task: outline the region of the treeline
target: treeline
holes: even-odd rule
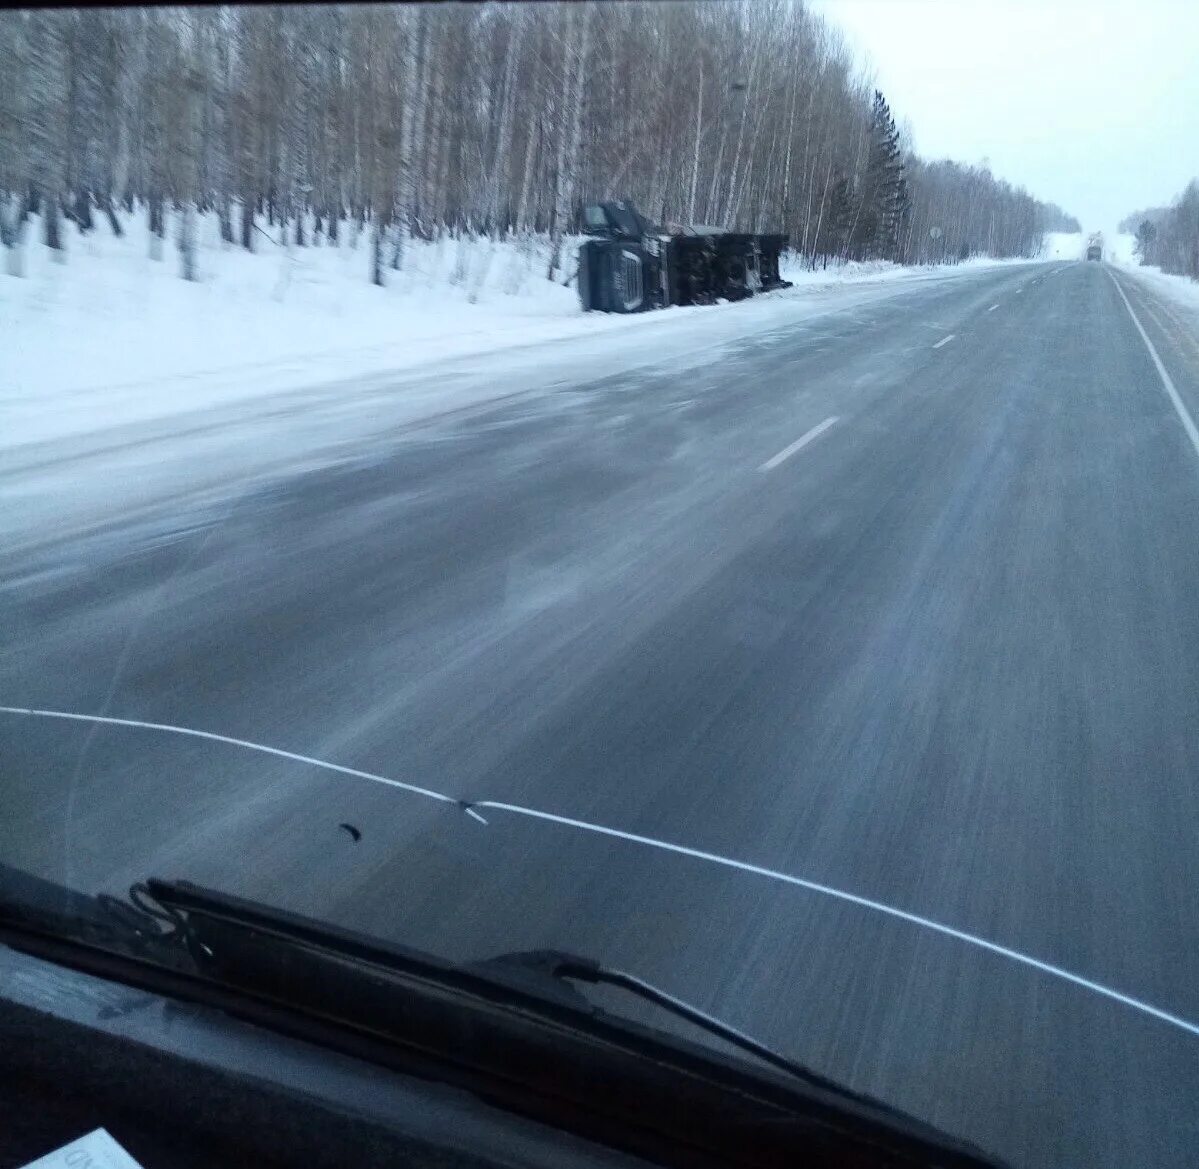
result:
[[[1134,213],[1121,222],[1119,230],[1135,232],[1137,253],[1143,263],[1160,267],[1162,271],[1199,280],[1199,180],[1192,180],[1170,207],[1152,208]]]
[[[910,228],[912,243],[911,259],[922,261],[965,257],[977,253],[1003,257],[1035,255],[1046,231],[1081,232],[1079,222],[1056,205],[1035,201],[1026,192],[994,177],[986,166],[973,167],[946,160],[927,162],[912,157],[906,164],[913,198]]]
[[[1128,234],[1135,234],[1140,226],[1147,220],[1156,225],[1162,219],[1170,213],[1170,207],[1148,207],[1133,212],[1123,218],[1119,223],[1117,227],[1118,232]]]
[[[698,222],[746,230],[783,230],[811,265],[849,257],[925,262],[985,252],[998,256],[1032,255],[1064,214],[978,168],[920,160],[904,149],[885,99],[873,92],[835,30],[795,0],[672,3],[237,7],[5,11],[0,17],[0,239],[18,248],[33,214],[40,214],[47,244],[61,248],[64,217],[87,232],[99,217],[120,232],[122,208],[147,207],[153,232],[162,238],[168,206],[176,208],[187,275],[197,209],[217,215],[225,240],[253,250],[264,231],[300,246],[367,229],[374,243],[374,279],[401,265],[407,240],[447,232],[546,232],[554,242],[548,276],[559,270],[562,234],[575,226],[581,201],[628,196],[657,222]]]

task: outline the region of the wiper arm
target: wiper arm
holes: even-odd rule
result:
[[[851,1094],[845,1087],[780,1054],[750,1035],[713,1016],[636,976],[623,971],[610,969],[592,961],[568,955],[560,955],[558,965],[551,971],[556,977],[594,984],[605,984],[620,988],[657,1005],[756,1057],[785,1073],[828,1090]]]
[[[402,965],[419,964],[422,973],[429,973],[430,963],[443,974],[453,970],[500,980],[513,989],[534,994],[538,998],[594,1015],[605,1014],[576,993],[558,994],[553,981],[611,985],[627,991],[666,1010],[805,1083],[866,1102],[862,1096],[784,1056],[748,1034],[632,974],[608,968],[592,960],[557,951],[535,951],[502,955],[470,966],[448,968],[426,956],[388,947],[382,952],[374,945],[363,953],[357,939],[348,939],[350,953],[375,961],[400,958]],[[169,920],[177,920],[179,909],[203,910],[190,886],[151,881],[149,887],[133,886],[131,898],[143,888],[157,898]],[[255,910],[245,923],[259,928],[267,923],[267,916],[279,919],[272,911]],[[296,921],[286,915],[294,929]]]

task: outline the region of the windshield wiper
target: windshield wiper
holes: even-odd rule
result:
[[[622,989],[683,1019],[789,1075],[833,1091],[850,1092],[845,1087],[782,1055],[750,1035],[682,1000],[633,974],[608,968],[595,961],[556,951],[535,951],[522,954],[505,955],[490,961],[496,965],[519,964],[542,970],[547,976],[572,982],[608,985]]]
[[[38,907],[14,913],[7,877],[0,872],[0,928],[14,945],[13,928],[58,941],[52,957],[64,962],[63,935],[104,958],[103,972],[115,978],[111,954],[119,950],[135,961],[128,978],[153,990],[156,973],[170,975],[164,992],[205,1002],[250,1021],[423,1078],[456,1084],[501,1107],[666,1164],[772,1166],[794,1165],[996,1167],[996,1162],[935,1129],[804,1068],[753,1038],[633,975],[568,955],[544,951],[511,954],[475,964],[452,964],[410,949],[186,883],[153,879],[132,889],[128,905],[111,898],[80,898],[45,884],[28,888]],[[578,991],[576,983],[610,984],[655,1004],[769,1065],[761,1067],[603,1011]]]

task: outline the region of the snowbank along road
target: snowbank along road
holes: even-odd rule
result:
[[[1194,950],[1199,880],[1199,608],[1199,352],[1147,284],[1105,265],[1056,261],[829,297],[817,314],[786,300],[689,315],[665,331],[643,329],[615,359],[563,343],[441,367],[439,386],[463,389],[464,408],[411,422],[385,379],[355,395],[312,394],[17,451],[4,470],[10,550],[3,567],[0,837],[9,863],[113,892],[148,873],[208,883],[461,959],[552,945],[630,969],[811,1065],[1026,1166],[1188,1166],[1199,1143],[1199,955]],[[17,713],[17,708],[100,716],[103,723]]]

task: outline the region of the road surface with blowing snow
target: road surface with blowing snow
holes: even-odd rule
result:
[[[48,523],[12,542],[0,570],[0,703],[195,728],[333,762],[463,799],[506,803],[626,833],[614,836],[494,807],[469,817],[458,805],[209,738],[13,714],[0,715],[0,856],[43,875],[117,892],[147,874],[191,879],[465,960],[541,946],[577,951],[637,973],[813,1066],[1025,1166],[1185,1166],[1199,1147],[1199,946],[1199,433],[1199,358],[1193,338],[1133,276],[1101,264],[1055,263],[986,270],[789,320],[786,312],[680,368],[646,350],[617,367],[581,360],[532,394],[536,374],[504,366],[512,395],[408,427],[389,422],[383,381],[375,420],[361,411],[336,460],[290,461],[202,498],[174,485],[161,453],[176,429],[10,464],[2,478],[14,507],[37,496],[37,475],[90,484],[76,524]],[[814,881],[815,889],[632,840],[633,834]],[[1137,1000],[1125,1002],[926,923],[961,931]],[[236,423],[245,442],[279,421],[267,407]],[[199,434],[220,477],[221,416]]]

